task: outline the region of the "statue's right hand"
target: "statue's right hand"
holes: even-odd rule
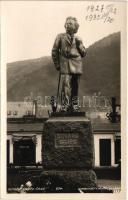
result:
[[[61,70],[60,69],[60,66],[58,64],[56,67],[57,71]]]

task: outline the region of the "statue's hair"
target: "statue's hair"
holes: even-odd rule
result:
[[[74,33],[77,33],[79,26],[79,24],[76,18],[71,16],[70,16],[66,18],[66,21],[64,26],[66,29],[66,24],[69,19],[76,21],[75,22],[75,28]]]

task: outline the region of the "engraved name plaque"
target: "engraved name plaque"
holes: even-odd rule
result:
[[[56,148],[61,147],[80,147],[80,142],[79,133],[56,133],[55,136],[55,146]]]

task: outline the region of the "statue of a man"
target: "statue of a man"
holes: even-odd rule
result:
[[[55,66],[58,71],[60,71],[61,77],[61,100],[62,110],[67,111],[75,111],[78,103],[78,89],[80,77],[82,73],[82,57],[86,56],[86,51],[81,39],[77,36],[74,34],[78,32],[79,25],[76,18],[72,17],[67,17],[65,25],[66,33],[62,33],[58,34],[55,40],[52,50],[52,58]]]

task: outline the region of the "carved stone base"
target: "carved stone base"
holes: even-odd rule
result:
[[[93,154],[94,156],[94,151],[93,136],[92,131],[91,124],[90,120],[89,120],[84,117],[51,117],[45,122],[43,131],[42,148],[43,165],[45,169],[92,169],[94,161]]]
[[[45,122],[43,131],[42,144],[42,156],[44,171],[43,173],[48,173],[48,175],[56,175],[63,178],[64,181],[69,182],[67,181],[80,185],[80,187],[96,187],[96,176],[93,170],[94,158],[94,149],[93,136],[91,124],[91,121],[84,116],[76,117],[78,116],[55,117],[55,116],[50,118]]]

